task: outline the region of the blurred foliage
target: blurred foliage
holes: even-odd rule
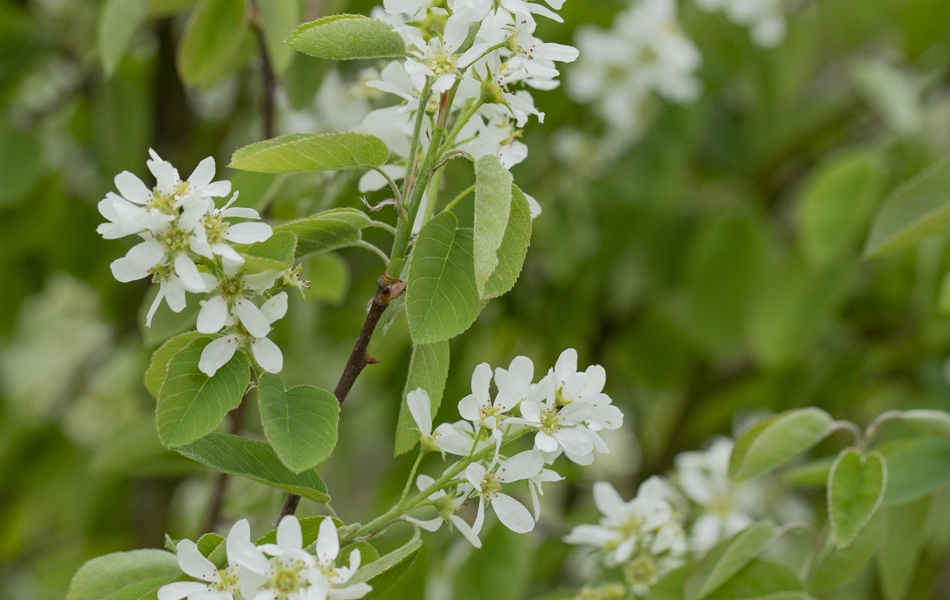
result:
[[[599,458],[586,478],[612,478],[627,498],[644,477],[671,469],[673,457],[764,413],[813,404],[864,426],[885,409],[950,408],[950,314],[939,309],[940,294],[949,295],[950,249],[946,235],[883,258],[865,261],[860,254],[871,220],[885,194],[950,151],[950,4],[944,0],[820,0],[795,3],[786,42],[768,51],[753,46],[743,30],[684,1],[683,24],[702,52],[703,97],[691,106],[656,105],[643,137],[614,163],[559,162],[558,142],[565,125],[594,137],[602,127],[558,90],[537,96],[546,122],[528,128],[529,159],[513,171],[518,184],[542,204],[523,275],[513,292],[490,304],[468,334],[452,341],[452,366],[439,418],[450,420],[476,363],[506,364],[517,353],[547,365],[563,347],[577,347],[583,364],[602,363],[609,373],[607,390],[629,417],[612,454]],[[186,171],[210,153],[223,165],[234,149],[263,138],[261,63],[254,32],[219,42],[200,65],[175,59],[196,17],[190,0],[156,0],[109,18],[140,20],[127,39],[99,40],[100,19],[117,0],[2,0],[0,71],[0,233],[2,372],[0,414],[2,595],[11,600],[61,598],[74,570],[91,556],[134,547],[161,547],[165,535],[196,537],[204,524],[213,473],[161,447],[154,429],[153,404],[141,380],[151,350],[189,325],[160,312],[147,333],[140,326],[149,286],[118,284],[107,266],[129,243],[99,238],[97,205],[121,169],[142,175],[149,146]],[[479,554],[447,534],[435,536],[387,598],[419,598],[422,588],[445,592],[457,573],[457,598],[485,598],[484,579],[505,580],[504,598],[536,597],[579,584],[568,549],[557,541],[572,523],[594,514],[586,499],[590,483],[569,472],[569,484],[546,495],[546,519],[530,538],[494,527]],[[321,470],[344,522],[359,521],[382,511],[398,496],[412,458],[389,459],[411,342],[402,316],[373,350],[381,362],[367,370],[341,412],[339,449]],[[324,285],[295,300],[275,335],[285,353],[284,381],[332,388],[352,345],[381,267],[376,257],[359,249],[315,258],[304,269]],[[246,205],[271,204],[271,216],[284,219],[335,206],[362,207],[354,177],[342,174],[259,175],[225,170]],[[909,598],[930,598],[949,589],[950,501],[943,495]],[[328,67],[321,60],[277,52],[282,110],[308,108]],[[257,531],[271,525],[283,496],[259,484],[234,479],[225,498],[225,517],[250,516]],[[562,11],[568,26],[542,25],[545,39],[570,44],[572,28],[585,21],[606,25],[623,2],[570,0]],[[372,1],[308,0],[296,5],[302,20],[340,11],[368,14]],[[871,568],[827,598],[875,598]],[[316,128],[334,130],[343,114],[323,115],[316,106]],[[468,185],[465,177],[452,176],[448,198]],[[212,12],[214,0],[202,0],[199,11]]]

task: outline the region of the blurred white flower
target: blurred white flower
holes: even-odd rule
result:
[[[737,25],[748,27],[751,39],[759,46],[768,48],[776,46],[785,39],[787,28],[783,0],[695,0],[698,6],[708,12],[723,11],[730,20]]]

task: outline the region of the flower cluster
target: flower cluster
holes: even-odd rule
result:
[[[570,349],[563,352],[554,367],[538,381],[534,382],[534,365],[528,357],[517,356],[507,368],[492,369],[485,363],[478,365],[472,376],[472,392],[457,404],[462,421],[441,424],[433,430],[430,399],[425,390],[418,389],[407,395],[407,404],[420,433],[422,451],[436,451],[461,456],[461,460],[448,468],[440,483],[426,475],[420,475],[416,482],[421,492],[430,492],[426,499],[439,513],[438,517],[426,520],[410,517],[406,519],[430,531],[435,531],[445,522],[452,524],[476,547],[480,547],[478,536],[484,522],[486,509],[491,507],[504,526],[518,533],[530,532],[540,517],[540,499],[543,483],[563,479],[557,472],[544,467],[563,454],[577,464],[588,465],[593,462],[595,450],[604,454],[610,450],[597,432],[606,429],[617,429],[622,425],[623,414],[603,391],[607,376],[602,366],[594,365],[578,373],[576,350]],[[533,435],[533,448],[511,456],[502,453],[502,444],[524,435]],[[504,491],[507,485],[525,481],[532,500],[533,512]],[[470,527],[457,513],[469,498],[478,500],[475,522]],[[493,377],[496,388],[494,398],[490,392]]]
[[[391,23],[407,44],[409,55],[406,59],[392,62],[381,71],[379,79],[365,84],[400,98],[400,104],[371,112],[364,121],[365,128],[383,139],[395,154],[408,161],[418,110],[434,116],[442,103],[449,102],[448,109],[457,117],[446,141],[447,149],[462,152],[475,159],[489,154],[494,155],[508,168],[523,161],[527,155],[527,147],[520,141],[521,130],[531,114],[543,121],[544,114],[536,109],[528,88],[550,90],[558,86],[556,62],[573,62],[579,54],[574,47],[544,42],[535,36],[537,15],[560,22],[561,18],[551,9],[560,9],[564,0],[548,0],[549,7],[524,0],[450,0],[444,4],[426,0],[385,0],[384,9],[374,8],[373,16]],[[386,183],[381,175],[371,171],[359,184],[362,190],[381,189]],[[425,150],[434,126],[433,119],[422,119],[419,150]],[[390,165],[384,169],[393,179],[405,176],[405,165]]]
[[[783,0],[696,0],[696,4],[704,10],[711,12],[721,10],[735,24],[750,28],[749,34],[753,42],[759,46],[768,48],[777,46],[784,40],[787,28],[784,11]]]
[[[668,485],[663,479],[654,476],[642,483],[635,498],[626,502],[608,482],[598,482],[593,487],[594,502],[603,515],[598,525],[578,525],[564,538],[567,543],[597,547],[603,554],[604,563],[609,566],[623,565],[623,572],[632,593],[638,596],[646,595],[651,587],[664,575],[684,564],[688,548],[683,527],[669,500],[670,492]]]
[[[187,180],[182,180],[174,167],[151,150],[147,165],[157,182],[151,190],[135,174],[125,171],[114,177],[119,194],[111,192],[99,203],[99,211],[108,221],[96,229],[106,240],[135,235],[143,240],[111,264],[112,273],[121,283],[150,278],[161,286],[145,318],[148,327],[163,299],[173,312],[180,312],[186,307],[186,292],[207,295],[198,317],[197,330],[203,334],[224,334],[210,342],[202,352],[199,368],[210,377],[230,360],[239,347],[246,347],[264,371],[275,373],[281,371],[283,358],[279,349],[267,336],[274,321],[283,317],[287,309],[287,293],[278,290],[285,285],[304,285],[291,272],[272,270],[252,273],[245,268],[245,258],[231,245],[264,242],[272,236],[272,230],[252,208],[233,207],[238,192],[219,210],[213,199],[231,194],[231,184],[227,181],[214,182],[215,164],[211,157],[203,159]],[[232,222],[227,219],[247,219],[241,222]]]
[[[202,554],[195,543],[186,539],[178,543],[177,548],[179,566],[185,574],[197,581],[174,582],[163,586],[158,593],[158,600],[308,600],[355,600],[368,594],[372,588],[367,583],[348,583],[360,566],[360,551],[356,548],[349,553],[347,565],[337,566],[340,545],[336,527],[329,517],[321,521],[313,555],[304,549],[302,531],[299,521],[292,515],[281,519],[276,532],[276,543],[255,544],[250,541],[250,527],[247,520],[241,520],[234,524],[226,540],[227,566],[220,569],[207,557]]]
[[[676,0],[642,0],[637,4],[617,14],[609,31],[590,25],[583,25],[576,30],[575,41],[581,53],[581,58],[568,73],[567,90],[572,99],[581,103],[593,103],[594,110],[609,126],[609,142],[620,146],[639,135],[644,123],[643,115],[653,92],[668,101],[681,103],[696,100],[701,88],[694,74],[701,62],[701,56],[697,48],[684,34],[677,20]]]

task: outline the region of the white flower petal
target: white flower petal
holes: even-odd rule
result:
[[[175,268],[175,273],[178,277],[186,290],[196,293],[204,292],[205,284],[195,263],[184,253],[179,253],[175,258],[174,264]]]
[[[260,308],[260,310],[270,324],[284,317],[288,308],[288,297],[286,292],[281,292],[266,301]]]
[[[214,564],[202,555],[196,544],[190,540],[184,539],[179,542],[177,546],[177,555],[179,565],[183,572],[194,578],[204,581],[216,583],[220,581],[220,577]]]
[[[334,588],[329,590],[328,597],[329,600],[356,600],[362,598],[372,591],[372,588],[369,584],[361,582],[341,588]],[[313,598],[320,598],[318,596]]]
[[[303,548],[302,532],[300,524],[297,518],[293,515],[286,515],[279,523],[276,532],[276,536],[278,547],[282,550],[292,549],[293,550],[299,550]]]
[[[266,372],[274,374],[278,373],[282,370],[283,362],[283,358],[282,353],[277,345],[267,337],[254,339],[251,343],[251,348],[253,356],[258,363]]]
[[[124,171],[114,177],[114,182],[119,192],[125,199],[140,205],[144,205],[151,201],[153,197],[152,191],[135,175],[128,171]]]
[[[244,222],[231,225],[225,233],[225,238],[229,241],[242,244],[248,244],[266,241],[272,234],[272,230],[271,226],[265,223],[253,222]]]
[[[126,257],[122,257],[113,261],[110,265],[111,272],[117,281],[124,283],[138,280],[150,276],[149,271],[136,265]]]
[[[517,533],[526,533],[532,531],[535,525],[535,521],[528,509],[515,499],[503,493],[498,493],[493,499],[491,504],[500,521],[511,530]]]
[[[428,437],[432,431],[431,401],[427,392],[423,388],[418,388],[408,394],[406,399],[409,410],[421,434]]]
[[[216,333],[222,329],[225,325],[229,315],[227,301],[221,296],[215,296],[204,301],[201,309],[198,315],[196,329],[202,333]]]
[[[601,481],[594,484],[593,489],[593,496],[595,504],[600,512],[606,516],[618,521],[622,521],[625,517],[627,513],[627,504],[621,497],[614,487],[608,482]]]
[[[209,590],[206,584],[195,582],[174,582],[165,585],[160,588],[157,596],[159,600],[182,600],[194,593]]]
[[[207,344],[203,350],[199,362],[199,369],[209,377],[213,377],[217,370],[230,361],[237,349],[239,340],[234,336],[225,336],[214,340]]]
[[[332,519],[328,517],[321,522],[316,543],[316,554],[318,559],[321,564],[326,565],[333,564],[337,557],[340,549],[337,531]]]
[[[258,307],[251,301],[244,297],[238,297],[234,304],[232,309],[234,314],[239,318],[242,324],[253,337],[258,338],[265,337],[271,329],[270,324],[267,319]]]
[[[543,458],[540,453],[534,450],[530,450],[518,454],[510,458],[501,464],[496,472],[496,476],[499,481],[506,482],[514,482],[532,477],[540,473],[543,468],[544,463]]]
[[[481,491],[481,486],[482,480],[487,472],[484,466],[479,463],[472,463],[467,467],[465,472],[466,478],[476,490]]]
[[[481,548],[481,542],[477,535],[473,530],[461,517],[455,514],[451,514],[449,519],[458,531],[476,548]]]
[[[215,160],[211,157],[207,157],[200,162],[187,180],[191,185],[197,188],[203,188],[210,184],[214,177],[215,171]]]
[[[434,532],[439,529],[444,521],[440,516],[429,520],[421,520],[408,516],[403,516],[404,520],[414,524],[423,529],[430,532]]]

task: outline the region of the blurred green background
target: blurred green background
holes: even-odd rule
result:
[[[866,261],[860,254],[873,213],[890,190],[950,151],[950,3],[945,0],[806,0],[789,4],[788,39],[772,50],[754,46],[743,29],[684,0],[679,7],[683,28],[703,54],[701,99],[683,106],[652,102],[642,137],[614,160],[557,158],[567,131],[593,146],[604,125],[560,90],[534,93],[546,121],[526,128],[530,157],[514,169],[515,181],[542,204],[524,272],[513,292],[491,303],[471,330],[452,342],[452,368],[439,420],[453,420],[476,363],[504,366],[518,353],[530,356],[541,373],[568,347],[577,347],[583,365],[600,362],[608,371],[607,391],[627,415],[625,427],[611,441],[615,450],[584,472],[561,466],[570,481],[550,488],[540,528],[531,536],[515,536],[498,527],[487,534],[487,551],[472,554],[441,531],[390,598],[439,597],[448,573],[460,572],[455,598],[483,598],[487,580],[508,582],[493,599],[535,597],[576,583],[563,565],[570,551],[557,539],[589,512],[588,489],[594,479],[611,479],[628,498],[642,478],[670,470],[674,457],[756,415],[812,404],[863,425],[888,408],[950,408],[950,315],[940,310],[941,289],[950,298],[950,247],[945,236],[885,259]],[[143,176],[150,146],[186,174],[207,154],[224,166],[234,149],[263,137],[260,61],[255,34],[247,31],[224,75],[200,87],[182,84],[175,54],[194,1],[149,0],[145,20],[110,77],[99,59],[99,3],[85,0],[2,0],[0,237],[2,368],[0,412],[2,595],[9,600],[61,599],[74,570],[89,557],[117,550],[163,545],[164,535],[195,537],[203,528],[214,475],[160,446],[154,427],[153,404],[140,379],[153,349],[191,323],[166,311],[147,332],[141,325],[149,283],[117,284],[108,268],[133,242],[101,240],[96,205],[121,169]],[[381,362],[366,371],[343,408],[338,449],[322,470],[343,521],[367,521],[397,498],[413,458],[391,458],[396,417],[411,347],[405,323],[398,320],[372,350]],[[283,381],[333,387],[353,343],[382,266],[377,257],[359,249],[314,258],[304,269],[315,282],[306,299],[296,298],[274,334],[286,357]],[[289,54],[279,60],[278,129],[341,130],[360,120],[362,97],[331,98],[339,79],[354,81],[372,64],[344,65],[341,72],[316,59]],[[363,207],[353,175],[257,175],[222,169],[248,205],[271,204],[273,219],[292,218],[334,206]],[[257,532],[273,522],[283,495],[253,482],[231,481],[224,505],[225,521],[249,515]],[[573,28],[587,21],[607,26],[623,2],[570,0],[561,12],[567,24],[542,23],[542,39],[571,44]],[[950,587],[947,523],[942,523],[926,552],[911,597]],[[303,20],[343,11],[369,14],[371,1],[305,0],[299,6]],[[450,165],[446,198],[472,181],[464,164]],[[877,592],[858,581],[838,597],[874,599]],[[313,514],[315,506],[303,502],[299,515]]]

